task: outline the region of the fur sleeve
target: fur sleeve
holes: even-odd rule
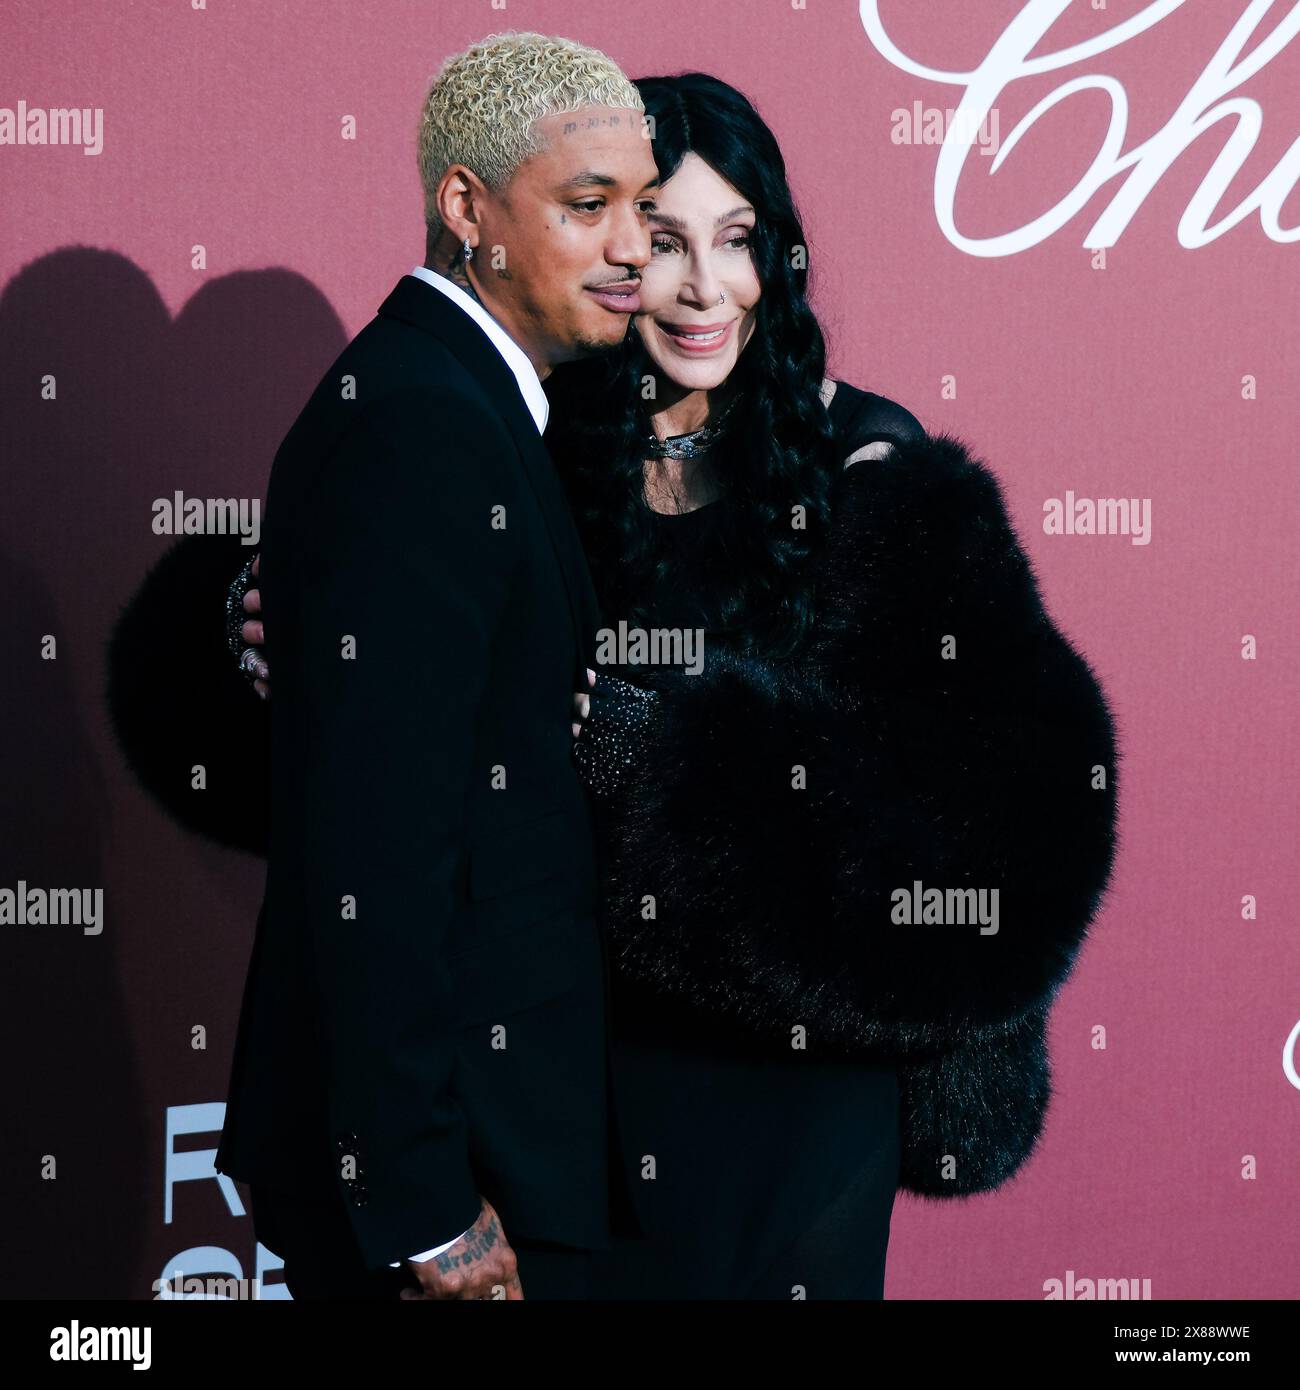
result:
[[[1113,861],[1117,752],[1109,709],[1091,670],[1048,619],[993,476],[950,437],[925,437],[845,474],[821,580],[816,643],[801,661],[784,667],[711,648],[702,675],[662,675],[663,713],[655,745],[606,823],[611,937],[622,970],[652,988],[754,1033],[789,1038],[791,1027],[806,1027],[810,1048],[918,1059],[978,1041],[982,1030],[1007,1026],[1047,999],[1066,976],[1103,895]],[[939,890],[948,920],[926,922],[925,890]],[[959,904],[989,921],[952,921]],[[899,920],[920,898],[922,921]]]
[[[936,1057],[899,1067],[901,1146],[900,1188],[920,1197],[938,1199],[962,1197],[998,1189],[1021,1169],[1036,1150],[1052,1094],[1050,1065],[1046,1039],[1047,1004],[1003,1026],[986,1029],[970,1041]]]

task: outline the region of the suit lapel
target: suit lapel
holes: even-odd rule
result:
[[[438,337],[478,380],[487,383],[520,454],[528,481],[539,505],[562,576],[581,666],[594,666],[596,632],[600,622],[599,609],[578,534],[559,478],[510,368],[483,330],[451,300],[413,275],[405,275],[379,309],[380,315],[399,319]],[[586,690],[586,679],[576,672],[582,683],[575,688]]]

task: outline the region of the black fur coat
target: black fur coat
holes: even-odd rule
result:
[[[903,1187],[920,1196],[949,1197],[996,1189],[1019,1169],[1036,1145],[1051,1092],[1045,1018],[1104,896],[1115,852],[1117,746],[1111,712],[1093,673],[1045,614],[1034,575],[1006,514],[998,481],[953,436],[900,441],[889,459],[857,462],[837,480],[832,538],[819,568],[817,637],[795,661],[767,662],[706,641],[703,673],[651,668],[636,680],[662,693],[649,744],[597,815],[615,971],[635,992],[768,1047],[791,1047],[792,1029],[803,1028],[809,1053],[897,1059],[902,1093]],[[997,928],[895,922],[896,890],[910,902],[915,881],[924,888],[998,890]]]
[[[1111,714],[1092,671],[1045,615],[1032,571],[1009,523],[995,477],[950,435],[899,441],[892,458],[855,463],[837,482],[834,532],[820,572],[817,638],[796,663],[771,664],[708,645],[703,674],[658,673],[664,699],[651,753],[601,814],[607,918],[617,979],[762,1047],[789,1047],[792,1027],[806,1028],[809,1052],[896,1059],[902,1091],[902,1187],[920,1196],[951,1197],[996,1189],[1021,1167],[1037,1143],[1051,1091],[1045,1032],[1048,1010],[1100,906],[1115,854],[1117,744]],[[224,590],[249,554],[232,539],[193,536],[180,542],[155,566],[111,637],[109,703],[118,737],[137,776],[182,824],[222,842],[264,854],[268,710],[236,672],[222,637]],[[894,924],[892,893],[922,887],[1000,890],[998,933],[970,926]],[[202,797],[188,785],[193,763],[209,769]],[[655,920],[643,919],[645,895],[655,898]]]

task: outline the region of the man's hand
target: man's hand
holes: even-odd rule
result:
[[[496,1212],[484,1197],[478,1220],[460,1241],[431,1260],[421,1262],[405,1261],[420,1283],[421,1289],[403,1288],[398,1296],[405,1300],[520,1300],[524,1298],[517,1270],[516,1256],[506,1239]]]

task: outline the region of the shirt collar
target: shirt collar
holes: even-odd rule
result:
[[[462,308],[482,329],[497,349],[515,376],[522,396],[540,434],[544,432],[549,416],[549,402],[535,368],[525,353],[481,304],[447,277],[438,274],[423,266],[416,266],[410,273],[431,285]]]

